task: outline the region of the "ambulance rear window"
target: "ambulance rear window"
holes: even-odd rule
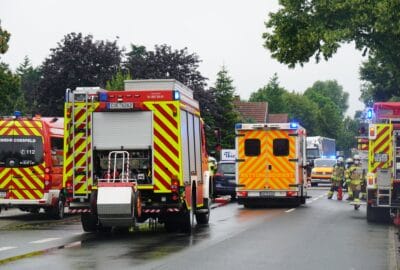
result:
[[[289,140],[287,139],[274,139],[273,142],[273,154],[276,156],[288,156],[289,154]]]
[[[256,156],[260,155],[260,140],[258,139],[249,139],[245,140],[245,155],[248,156]]]

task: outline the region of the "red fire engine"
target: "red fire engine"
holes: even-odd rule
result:
[[[63,218],[64,214],[64,206],[66,202],[62,179],[63,161],[63,118],[51,117],[22,117],[20,112],[16,112],[14,116],[10,117],[0,117],[0,208],[6,209],[10,207],[18,207],[19,209],[35,213],[39,212],[40,208],[45,209],[47,214],[55,218]]]
[[[190,231],[193,225],[193,217],[200,224],[208,223],[210,208],[210,175],[208,168],[203,125],[200,115],[198,102],[193,99],[193,91],[175,80],[135,80],[125,82],[125,91],[107,91],[96,88],[78,88],[73,91],[67,90],[65,108],[65,145],[64,182],[72,199],[71,208],[82,210],[82,224],[85,231],[106,231],[114,227],[128,227],[151,218],[163,223],[168,231],[179,229],[183,231]]]

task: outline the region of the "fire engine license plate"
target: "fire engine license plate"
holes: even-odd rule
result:
[[[6,193],[8,192],[5,191],[0,191],[0,198],[5,198],[6,197]]]
[[[133,103],[131,102],[119,103],[115,102],[112,102],[108,103],[108,109],[133,109]]]
[[[275,196],[275,192],[267,191],[262,191],[261,193],[260,191],[260,196],[263,197],[273,197]]]

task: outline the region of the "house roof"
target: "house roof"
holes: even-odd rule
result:
[[[257,123],[265,123],[267,119],[268,113],[268,103],[266,102],[249,102],[237,100],[235,100],[234,103],[235,108],[236,108],[245,120],[249,120],[250,119]]]
[[[289,122],[288,114],[286,113],[283,113],[279,114],[269,114],[268,117],[268,121],[266,122],[273,123],[285,123]]]

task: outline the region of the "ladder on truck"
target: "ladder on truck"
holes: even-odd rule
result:
[[[89,103],[89,95],[88,91],[81,91],[77,92],[73,92],[67,93],[68,98],[72,98],[71,118],[72,132],[71,131],[72,155],[73,193],[73,197],[76,198],[88,199],[89,195],[89,186],[88,184],[90,175],[89,160],[89,144],[88,140],[90,135],[89,119],[90,115],[89,108],[91,107]],[[77,192],[77,188],[81,188],[83,185],[85,192]]]

